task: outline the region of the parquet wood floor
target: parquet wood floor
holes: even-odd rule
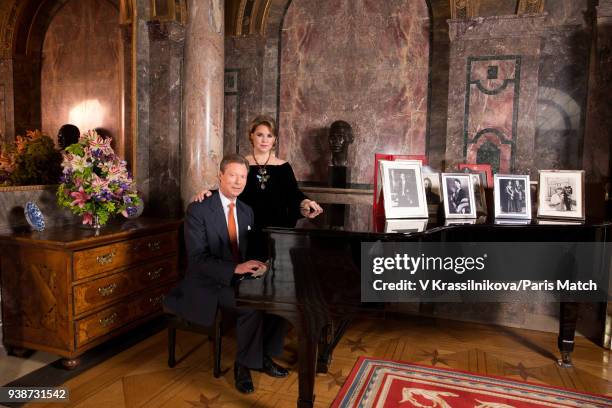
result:
[[[556,366],[556,334],[425,318],[408,317],[401,320],[365,320],[354,323],[338,346],[328,374],[316,378],[316,407],[327,407],[333,400],[358,357],[362,355],[412,362],[564,387],[576,390],[612,395],[612,368],[609,351],[592,344],[589,340],[579,337],[573,355],[575,369],[561,369]],[[224,338],[222,366],[226,373],[217,380],[212,375],[212,345],[204,336],[183,332],[177,332],[177,358],[181,359],[173,370],[167,367],[166,332],[162,331],[63,384],[70,389],[70,404],[61,404],[61,407],[95,408],[110,407],[114,408],[157,407],[171,408],[294,407],[297,399],[297,375],[294,370],[287,379],[273,379],[259,373],[253,373],[256,392],[245,396],[234,390],[232,368],[235,345],[232,336]],[[290,334],[283,357],[278,361],[295,368],[296,354],[296,338]],[[28,405],[37,408],[55,406],[36,403]]]

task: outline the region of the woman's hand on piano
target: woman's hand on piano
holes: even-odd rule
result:
[[[323,212],[323,210],[318,203],[313,200],[305,199],[300,203],[300,211],[303,216],[309,218],[314,218]]]

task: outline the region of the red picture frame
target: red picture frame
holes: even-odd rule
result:
[[[457,166],[460,172],[467,172],[471,173],[484,174],[486,175],[486,185],[483,186],[486,188],[493,188],[493,181],[492,168],[490,164],[475,164],[461,163]]]
[[[374,174],[374,179],[373,186],[374,190],[373,195],[373,219],[376,226],[377,220],[382,219],[384,224],[385,213],[384,208],[384,198],[382,192],[382,186],[379,182],[379,161],[384,160],[392,161],[399,160],[420,160],[422,165],[424,166],[428,164],[427,155],[394,154],[375,153]]]

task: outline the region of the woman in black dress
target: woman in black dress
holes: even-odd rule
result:
[[[299,188],[291,164],[275,156],[275,148],[277,139],[275,122],[272,118],[265,116],[258,116],[249,125],[249,137],[253,150],[246,158],[250,165],[246,186],[239,199],[253,209],[255,217],[255,231],[259,232],[265,227],[294,227],[298,219],[302,216],[313,218],[320,214],[323,210],[315,201],[308,199]],[[194,200],[201,201],[211,194],[207,189],[194,196]]]

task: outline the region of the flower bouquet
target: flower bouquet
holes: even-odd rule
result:
[[[83,217],[83,224],[89,224],[96,228],[106,224],[111,216],[121,213],[126,217],[137,212],[137,206],[141,205],[141,200],[132,186],[132,180],[126,168],[126,162],[121,160],[113,151],[110,138],[104,139],[91,129],[87,134],[81,136],[78,143],[69,146],[64,150],[62,163],[63,173],[57,193],[58,204],[69,209],[75,214]]]

